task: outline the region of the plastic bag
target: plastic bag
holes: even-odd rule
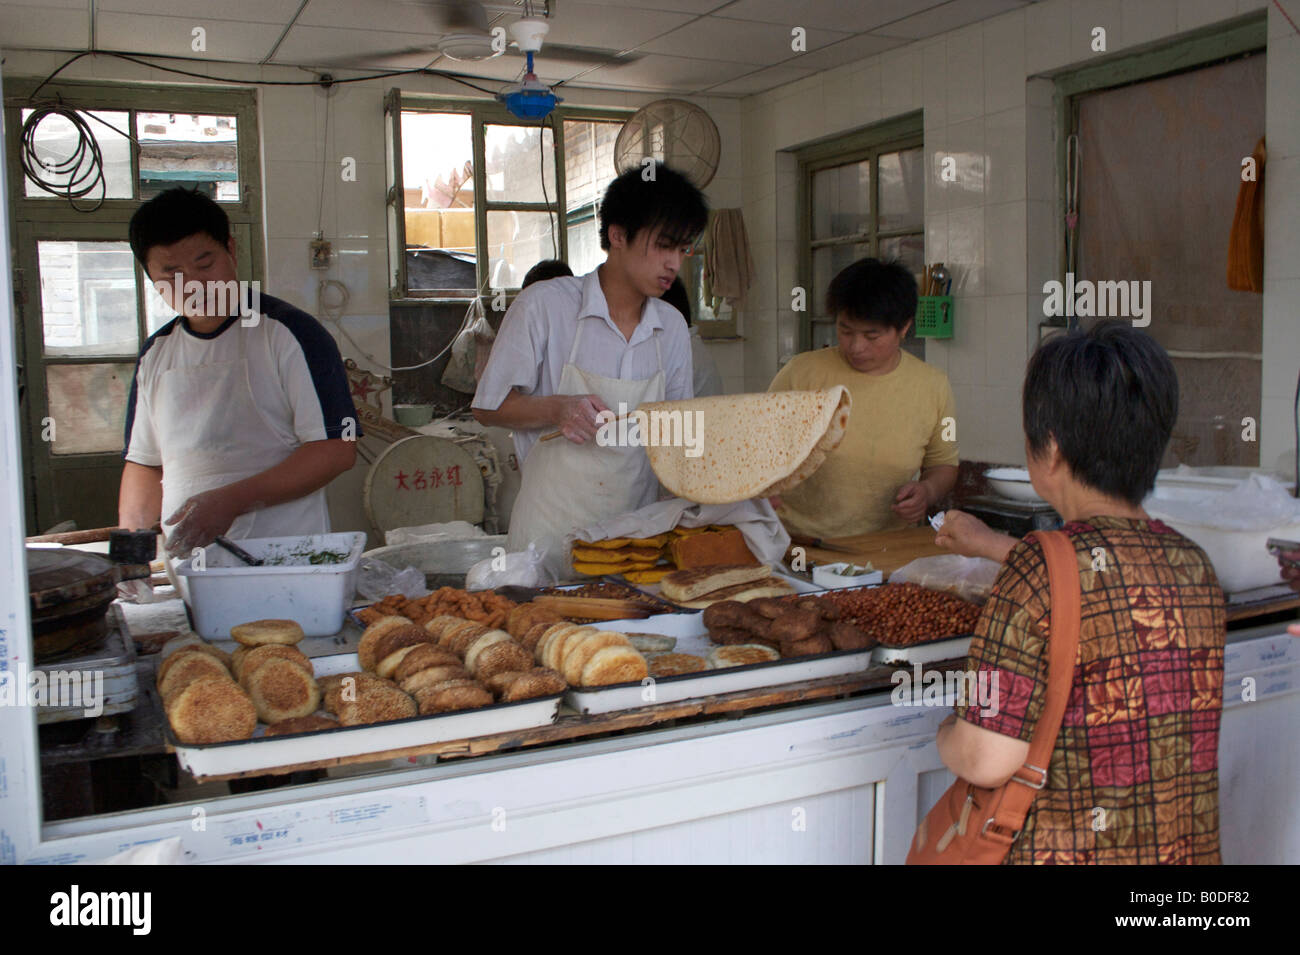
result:
[[[997,562],[985,558],[960,556],[954,553],[916,559],[893,572],[888,579],[891,584],[910,582],[935,590],[945,591],[966,600],[981,604],[987,600],[1000,568]]]
[[[448,540],[463,540],[489,536],[482,528],[464,521],[447,522],[397,528],[385,532],[385,544],[389,546],[406,544],[438,542]]]
[[[487,558],[473,565],[466,574],[465,589],[471,591],[485,590],[510,585],[529,587],[549,586],[557,581],[554,575],[546,566],[547,549],[538,550],[534,543],[530,543],[526,551],[507,553]]]
[[[486,318],[480,298],[476,298],[470,307],[474,313],[474,317],[458,334],[452,344],[450,357],[441,380],[443,385],[457,391],[472,394],[477,390],[477,381],[495,339],[495,333]],[[481,352],[482,362],[477,358]]]
[[[414,566],[409,566],[400,571],[383,561],[375,558],[363,558],[360,564],[356,586],[356,592],[364,598],[377,601],[389,595],[400,594],[410,599],[422,597],[429,594],[424,573]]]

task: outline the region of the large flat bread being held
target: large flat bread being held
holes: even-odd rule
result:
[[[665,488],[681,498],[704,504],[732,503],[784,492],[808,479],[843,440],[851,406],[850,393],[841,385],[829,389],[724,395],[680,401],[646,403],[637,408],[650,465]],[[676,440],[669,440],[669,424]]]

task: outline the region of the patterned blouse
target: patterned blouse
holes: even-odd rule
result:
[[[1212,567],[1201,548],[1160,522],[1097,516],[1064,526],[1078,554],[1082,593],[1081,634],[1071,693],[1050,763],[1048,785],[1038,795],[1006,863],[1220,864],[1217,753],[1222,704],[1226,602]],[[956,715],[976,725],[1029,742],[1045,701],[1050,613],[1048,574],[1041,546],[1028,536],[1009,553],[978,621],[967,664],[997,689],[996,706],[958,705]]]

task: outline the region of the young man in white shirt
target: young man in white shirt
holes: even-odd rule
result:
[[[359,428],[340,354],[330,334],[313,317],[270,295],[250,296],[236,281],[235,245],[225,212],[210,197],[180,187],[163,192],[136,211],[128,229],[133,252],[170,307],[182,313],[149,337],[139,356],[127,408],[124,464],[119,497],[119,525],[144,529],[162,520],[170,554],[184,555],[223,534],[238,538],[324,533],[330,529],[324,486],[353,465]],[[212,293],[240,288],[240,297]]]
[[[472,405],[475,417],[485,425],[512,428],[524,479],[512,512],[508,546],[514,552],[535,543],[557,556],[563,537],[575,527],[642,507],[656,500],[659,486],[642,447],[612,447],[597,440],[599,413],[629,411],[644,402],[692,398],[692,355],[688,329],[678,310],[660,300],[707,223],[708,208],[702,195],[685,177],[661,164],[628,171],[611,182],[600,208],[600,238],[608,259],[590,274],[538,282],[520,294],[504,318]],[[539,443],[540,436],[555,429],[564,439]]]

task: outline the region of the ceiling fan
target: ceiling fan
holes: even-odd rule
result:
[[[434,44],[367,53],[344,60],[332,60],[330,66],[368,68],[389,68],[395,58],[428,54],[431,60],[442,56],[467,66],[466,72],[473,73],[471,64],[496,58],[508,52],[508,36],[521,52],[536,52],[540,47],[529,50],[521,44],[514,28],[517,19],[541,21],[547,28],[556,16],[557,0],[500,0],[485,2],[478,0],[392,0],[396,3],[423,8],[429,17],[429,33],[442,34]],[[547,45],[547,62],[563,63],[580,67],[621,66],[639,59],[640,55],[619,50],[552,44]],[[529,43],[539,31],[532,29],[524,32]],[[525,72],[533,72],[530,65]]]

